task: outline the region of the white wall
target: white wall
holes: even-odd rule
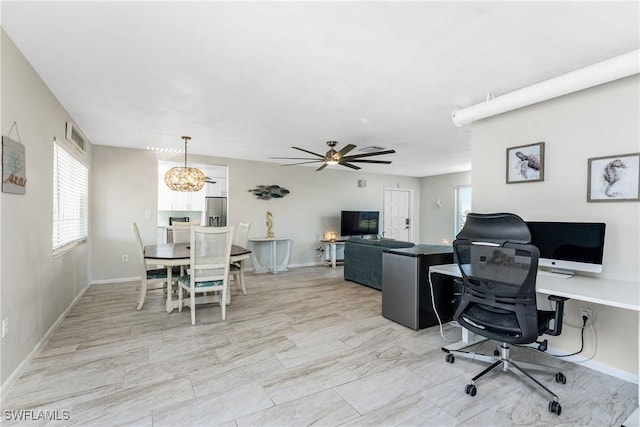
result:
[[[91,223],[90,234],[92,238],[92,281],[99,282],[115,278],[126,279],[140,276],[140,266],[136,257],[135,239],[131,223],[136,222],[139,228],[142,240],[147,244],[155,244],[156,240],[158,176],[156,159],[153,151],[100,146],[96,144],[93,148],[93,165],[91,173],[90,201],[91,207]],[[129,262],[121,263],[121,255],[128,255]],[[144,217],[147,212],[151,214],[150,218]]]
[[[464,185],[471,185],[471,171],[425,177],[421,179],[421,204],[420,208],[421,222],[421,228],[420,243],[429,244],[451,244],[455,237],[455,211],[456,207],[455,192],[456,187]],[[439,199],[443,207],[439,207],[435,202]]]
[[[88,242],[77,246],[71,251],[54,258],[52,254],[53,146],[54,137],[63,142],[65,135],[65,122],[72,119],[42,81],[3,30],[1,34],[1,121],[2,135],[8,135],[13,123],[17,124],[21,141],[25,145],[27,184],[25,195],[1,194],[1,235],[0,310],[2,319],[9,317],[10,321],[9,334],[1,340],[1,377],[3,388],[12,374],[29,355],[74,300],[89,283],[90,273],[89,260],[90,246]],[[86,161],[90,162],[91,147],[88,143]],[[17,134],[13,130],[11,137],[17,141]]]
[[[637,75],[628,78],[474,123],[472,127],[473,207],[474,212],[515,212],[526,220],[595,221],[607,223],[603,272],[598,277],[634,281],[640,281],[640,202],[586,203],[588,158],[640,152],[640,79]],[[566,307],[567,320],[577,324],[579,308],[586,305],[594,310],[598,343],[595,361],[638,375],[638,313],[570,300]],[[507,148],[541,141],[545,142],[545,182],[513,184],[505,184],[505,152]],[[577,329],[566,329],[562,336],[551,340],[549,344],[570,351],[580,347],[580,337]],[[590,355],[594,345],[586,333],[588,345],[583,355]]]
[[[317,172],[312,168],[298,166],[284,167],[271,163],[190,155],[189,161],[194,163],[228,165],[229,225],[236,225],[241,222],[251,222],[250,237],[264,237],[266,233],[265,216],[267,210],[273,213],[273,231],[276,236],[289,237],[293,240],[290,266],[312,265],[322,263],[315,250],[326,230],[339,231],[340,210],[383,210],[383,189],[389,187],[413,189],[414,196],[412,217],[417,218],[420,204],[420,180],[416,178],[329,169]],[[92,176],[92,240],[94,273],[92,281],[110,281],[138,276],[134,258],[135,244],[130,222],[137,221],[145,244],[155,243],[157,181],[156,162],[152,152],[96,145],[94,149]],[[249,190],[259,185],[273,184],[287,188],[291,193],[282,199],[259,200]],[[122,254],[130,255],[130,262],[124,265],[120,260]],[[113,177],[113,171],[129,171],[123,177]],[[357,188],[359,178],[367,181],[367,188]],[[144,213],[150,210],[154,213],[152,219],[144,219]],[[415,227],[419,236],[419,221]]]

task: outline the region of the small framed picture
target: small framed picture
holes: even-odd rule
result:
[[[592,158],[588,159],[588,179],[587,202],[593,202],[628,201],[640,201],[640,153]]]
[[[512,183],[535,182],[544,181],[544,141],[538,143],[508,148],[506,152],[507,160],[506,165],[506,184]]]

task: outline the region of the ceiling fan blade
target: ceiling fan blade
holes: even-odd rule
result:
[[[360,170],[361,168],[355,165],[349,163],[345,163],[341,162],[339,164],[343,166],[345,166],[351,168],[355,170]]]
[[[359,162],[357,163],[370,163],[385,164],[389,164],[393,163],[391,161],[381,160],[364,160],[354,159],[349,161],[353,163]]]
[[[288,157],[269,157],[269,159],[277,159],[296,160],[310,160],[319,161],[323,161],[323,159],[302,158]]]
[[[313,155],[319,157],[323,159],[325,158],[325,155],[318,154],[313,152],[309,151],[308,150],[297,147],[295,147],[295,146],[291,148],[293,148]]]
[[[352,144],[349,144],[344,147],[337,153],[340,158],[355,148],[356,148],[356,146]]]
[[[391,154],[395,153],[395,150],[386,150],[377,152],[369,153],[365,153],[348,156],[342,158],[348,161],[349,161],[360,158],[374,156],[387,154]]]
[[[328,164],[326,163],[324,163],[324,164],[320,166],[320,167],[315,170],[318,171],[319,171],[325,168],[325,166],[326,168]]]
[[[295,163],[287,164],[280,165],[283,166],[287,166],[300,165],[304,164],[315,163],[321,162],[324,160],[312,160],[308,161]]]

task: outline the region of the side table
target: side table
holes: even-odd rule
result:
[[[286,237],[266,237],[264,238],[248,238],[251,252],[251,259],[256,273],[261,273],[270,272],[276,275],[278,272],[287,271],[291,248],[291,239]],[[278,246],[284,246],[284,254],[280,261],[278,254]],[[265,262],[260,262],[260,254],[267,253]],[[278,245],[278,242],[283,242],[283,245]]]
[[[345,240],[322,240],[322,242],[325,246],[325,262],[324,260],[325,265],[331,265],[332,268],[336,268],[337,263],[343,263],[345,258],[337,258],[337,253],[338,249],[342,249],[342,255],[344,252]],[[329,256],[329,260],[326,259],[327,253]]]

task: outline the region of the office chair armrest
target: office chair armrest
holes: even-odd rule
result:
[[[564,310],[564,302],[570,299],[569,298],[552,295],[548,295],[548,299],[555,302],[555,314],[553,320],[553,329],[546,329],[545,334],[553,336],[559,336],[562,331],[563,318]]]

